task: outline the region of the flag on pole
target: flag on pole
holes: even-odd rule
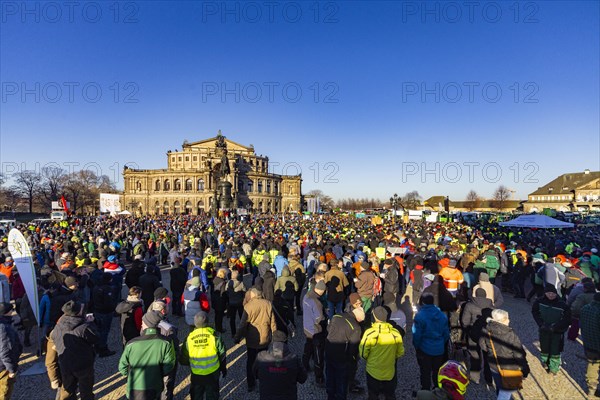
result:
[[[68,215],[69,213],[67,202],[64,196],[65,195],[61,195],[61,204],[64,210]]]
[[[39,326],[39,301],[35,267],[33,263],[31,251],[26,241],[21,232],[17,229],[13,229],[9,232],[8,241],[8,248],[14,260],[14,263],[21,278],[27,296],[30,302],[35,317]]]

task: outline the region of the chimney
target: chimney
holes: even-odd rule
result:
[[[590,174],[590,170],[589,169],[585,169],[584,172],[585,175],[589,175]]]

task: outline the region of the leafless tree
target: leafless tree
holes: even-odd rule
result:
[[[40,173],[35,171],[29,170],[24,170],[14,174],[15,182],[14,190],[23,198],[27,199],[29,213],[33,213],[33,206],[40,187],[42,178]]]
[[[506,202],[510,199],[511,193],[510,189],[503,185],[500,185],[495,191],[493,195],[493,199],[491,203],[492,207],[493,207],[499,210],[506,208]]]
[[[466,208],[470,211],[480,208],[481,204],[481,199],[477,193],[476,191],[472,190],[467,194],[465,205]]]

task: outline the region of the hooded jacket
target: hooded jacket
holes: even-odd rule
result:
[[[262,290],[263,298],[271,302],[274,300],[275,275],[271,270],[267,270],[264,274],[262,278],[263,279]]]
[[[396,360],[404,355],[404,346],[400,332],[392,327],[390,323],[376,321],[370,328],[366,330],[361,340],[359,349],[361,357],[366,360],[366,370],[369,375],[379,381],[389,381],[394,378],[396,366]]]
[[[433,282],[427,287],[423,291],[423,293],[431,293],[434,298],[434,305],[440,308],[444,312],[448,312],[455,311],[457,307],[456,301],[452,295],[444,285],[442,276],[438,275],[435,275]]]
[[[288,345],[282,342],[272,342],[267,350],[260,352],[253,367],[253,373],[260,382],[259,388],[260,398],[275,400],[295,400],[298,398],[297,393],[297,383],[304,383],[307,379],[307,373],[304,369],[300,360],[295,354],[290,351]]]
[[[121,330],[123,338],[123,343],[124,345],[132,339],[140,335],[142,318],[143,317],[142,300],[136,298],[128,297],[128,300],[122,302],[117,305],[115,311],[121,315]]]
[[[449,336],[448,318],[439,308],[434,305],[423,305],[419,311],[415,316],[412,329],[413,335],[413,344],[416,349],[420,350],[426,354],[432,356],[438,356],[444,354],[445,349]]]
[[[362,270],[358,277],[358,279],[355,285],[357,292],[361,298],[372,298],[374,293],[373,294],[373,289],[375,276],[373,272],[369,270]]]
[[[479,340],[482,351],[488,362],[491,370],[495,373],[498,373],[498,364],[502,370],[521,370],[526,378],[529,373],[529,366],[527,362],[525,351],[518,336],[510,327],[492,320],[489,321]],[[494,356],[490,339],[490,334],[493,341],[495,352],[496,350],[497,362]]]
[[[0,371],[7,371],[10,373],[16,373],[18,369],[19,359],[23,349],[17,332],[12,326],[12,317],[0,316]]]
[[[243,281],[236,279],[230,279],[227,284],[227,289],[228,301],[230,306],[242,306],[246,290]]]
[[[325,345],[325,352],[327,359],[339,363],[345,363],[349,361],[355,360],[358,353],[358,346],[361,340],[361,328],[355,317],[352,313],[335,314],[328,327],[327,339]]]
[[[307,338],[311,338],[316,334],[320,333],[323,329],[320,323],[324,320],[323,305],[313,287],[303,298],[303,322],[304,332]]]
[[[469,301],[465,304],[461,314],[461,324],[467,336],[471,337],[470,332],[471,329],[475,323],[482,315],[483,309],[493,309],[493,305],[491,300],[486,297],[475,297]]]
[[[325,283],[327,287],[327,300],[336,303],[344,300],[344,290],[349,284],[348,280],[344,273],[336,266],[335,266],[325,273]]]
[[[55,346],[58,357],[58,361],[61,371],[66,372],[79,372],[91,368],[93,369],[95,356],[94,345],[98,343],[99,339],[98,333],[94,324],[87,323],[83,317],[75,316],[63,315],[59,320],[55,327],[50,334]]]
[[[293,301],[296,292],[299,288],[298,284],[295,277],[291,275],[289,268],[286,265],[281,272],[281,276],[277,280],[273,291],[281,290],[282,294],[282,298],[288,301]]]
[[[476,289],[481,288],[486,291],[486,297],[492,301],[495,308],[501,308],[504,301],[503,296],[500,289],[495,285],[489,282],[489,275],[486,273],[481,273],[479,277],[479,283],[473,287],[472,293],[472,297],[475,297]]]

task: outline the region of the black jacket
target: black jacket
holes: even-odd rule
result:
[[[261,399],[278,400],[297,400],[297,383],[304,383],[307,379],[307,374],[297,356],[289,350],[287,344],[280,342],[275,342],[270,344],[268,349],[259,353],[253,368],[253,372],[260,383],[259,391]]]
[[[182,294],[184,291],[186,282],[187,282],[188,275],[184,268],[180,267],[170,269],[170,286],[172,293],[176,294]]]
[[[63,315],[51,333],[51,337],[54,343],[58,356],[58,363],[62,372],[76,372],[85,370],[89,368],[93,369],[95,356],[94,345],[98,342],[99,338],[96,328],[94,324],[87,323],[83,317],[78,317]]]
[[[356,359],[361,338],[361,327],[352,313],[335,314],[327,329],[328,334],[326,340],[325,349],[326,359],[339,363],[344,363]]]
[[[263,298],[268,300],[272,302],[274,299],[274,289],[276,280],[275,275],[272,271],[268,270],[263,276],[263,284],[262,286]]]
[[[229,305],[234,306],[242,306],[243,300],[246,292],[245,287],[242,281],[238,279],[239,280],[230,279],[227,284],[227,293]]]
[[[488,308],[493,310],[493,304],[491,300],[485,297],[474,297],[464,305],[461,315],[461,325],[465,330],[467,334],[470,329],[481,316],[484,309]]]
[[[571,323],[571,311],[569,306],[557,296],[554,300],[549,300],[545,295],[535,301],[532,307],[532,312],[534,319],[539,327],[542,329],[547,329],[555,333],[561,334],[567,331]]]
[[[457,310],[457,306],[456,301],[444,285],[442,281],[442,277],[440,275],[436,275],[431,285],[423,290],[423,294],[426,293],[431,293],[434,298],[434,304],[438,307],[444,312],[449,312]]]
[[[135,315],[136,309],[142,308],[142,304],[141,301],[131,301],[127,300],[120,303],[116,306],[116,312],[121,314],[121,330],[123,338],[123,344],[125,344],[130,340],[136,337],[140,336],[140,330],[137,326],[135,322]]]
[[[399,271],[397,265],[391,265],[385,274],[383,290],[386,293],[391,293],[395,294],[399,293]]]
[[[152,273],[144,273],[139,280],[139,285],[142,290],[142,300],[143,300],[146,311],[150,305],[154,300],[154,292],[157,288],[161,287],[161,284],[157,277]]]
[[[61,286],[58,290],[52,293],[50,297],[50,322],[55,325],[63,313],[62,310],[63,305],[69,301],[76,299],[76,293],[64,286]]]
[[[521,370],[526,378],[529,373],[529,366],[527,362],[525,350],[524,350],[519,338],[514,331],[510,327],[494,321],[490,321],[482,332],[479,342],[483,353],[489,363],[490,368],[493,372],[498,373],[498,363],[503,370]],[[490,340],[490,333],[492,339],[498,362],[494,356],[492,346]]]
[[[114,287],[109,284],[105,284],[103,285],[94,287],[92,294],[92,308],[93,312],[98,313],[105,314],[114,313],[116,305],[115,301],[116,297]]]
[[[140,278],[144,273],[144,268],[143,263],[138,261],[134,261],[133,265],[127,272],[125,278],[125,283],[127,286],[129,288],[140,285]]]

